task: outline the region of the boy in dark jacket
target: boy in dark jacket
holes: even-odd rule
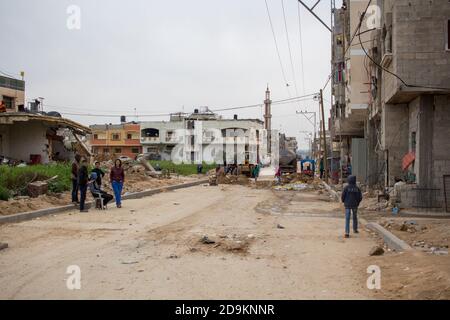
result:
[[[95,173],[96,173],[96,182],[101,188],[102,184],[102,179],[105,175],[105,173],[101,168],[100,162],[98,161],[95,162],[95,168],[91,171]]]
[[[350,238],[350,217],[353,212],[353,229],[354,233],[358,233],[358,225],[357,210],[362,199],[362,194],[360,189],[356,185],[356,176],[348,176],[348,184],[343,190],[341,199],[345,206],[345,238]]]

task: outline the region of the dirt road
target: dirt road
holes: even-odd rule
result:
[[[220,187],[200,186],[156,195],[148,198],[126,201],[121,209],[111,208],[105,212],[93,210],[84,214],[74,212],[11,225],[0,226],[0,240],[8,243],[10,248],[0,251],[0,299],[38,298],[89,299],[131,298],[146,299],[364,299],[371,297],[366,285],[366,268],[355,262],[367,255],[374,242],[365,232],[350,239],[343,239],[343,222],[341,208],[326,197],[313,192],[275,192],[269,189],[256,189],[242,186],[229,185]],[[81,289],[71,291],[66,288],[66,268],[74,264],[81,268]]]

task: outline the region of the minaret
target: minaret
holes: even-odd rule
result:
[[[264,127],[267,131],[267,148],[269,155],[271,152],[271,121],[272,117],[271,110],[271,104],[272,102],[270,98],[270,91],[268,85],[266,90],[265,97],[265,102],[264,100],[265,108],[265,113],[264,118],[265,120]]]

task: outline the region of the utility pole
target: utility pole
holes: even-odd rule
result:
[[[320,93],[320,98],[319,96],[320,101],[320,105],[322,118],[322,124],[321,128],[322,134],[323,141],[322,139],[324,153],[324,157],[323,155],[324,160],[325,182],[329,183],[328,182],[328,165],[327,146],[326,139],[325,120],[324,112],[323,95],[323,91],[321,88]]]

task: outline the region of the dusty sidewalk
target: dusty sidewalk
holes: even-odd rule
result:
[[[9,215],[37,210],[48,208],[57,207],[71,204],[71,191],[67,191],[63,193],[42,195],[37,198],[23,197],[19,197],[16,199],[11,199],[8,201],[0,201],[0,215]],[[137,174],[128,174],[126,177],[126,181],[123,192],[125,194],[163,187],[194,181],[205,177],[187,176],[189,177],[175,176],[168,179],[164,178],[160,179],[152,178]],[[103,190],[113,195],[113,192],[107,178],[103,182]],[[87,195],[87,201],[94,200],[91,194],[88,190]]]
[[[296,192],[274,192],[268,189],[254,189],[242,186],[227,185],[217,187],[201,186],[156,195],[152,197],[124,202],[123,209],[111,208],[105,212],[93,210],[85,215],[75,211],[17,224],[0,226],[0,239],[10,247],[0,252],[0,299],[36,298],[41,299],[57,298],[70,299],[134,298],[143,299],[364,299],[373,297],[366,287],[366,267],[356,263],[367,255],[374,242],[365,232],[349,240],[342,238],[343,218],[335,204],[308,193],[303,196]],[[77,264],[81,269],[82,290],[69,291],[66,287],[66,267]],[[205,234],[216,243],[206,245],[200,241]]]

